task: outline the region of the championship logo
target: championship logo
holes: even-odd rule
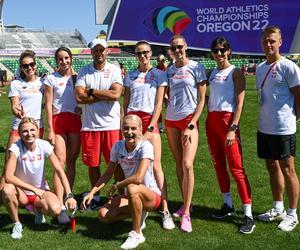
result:
[[[180,9],[173,6],[166,6],[154,10],[148,17],[144,22],[144,23],[151,31],[157,35],[159,35],[163,33],[166,29],[169,29],[173,34],[177,35],[182,33],[192,21],[186,13]]]

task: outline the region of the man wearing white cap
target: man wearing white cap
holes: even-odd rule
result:
[[[78,103],[83,104],[83,110],[81,136],[82,152],[82,162],[89,167],[89,177],[92,188],[101,176],[99,167],[100,163],[100,157],[102,152],[106,163],[108,164],[110,159],[110,152],[113,144],[120,139],[120,106],[118,100],[121,95],[123,86],[120,68],[106,61],[108,53],[108,46],[105,40],[101,39],[94,39],[88,45],[91,49],[91,53],[93,58],[93,62],[79,70],[76,86],[76,99]],[[95,197],[96,202],[99,197]]]

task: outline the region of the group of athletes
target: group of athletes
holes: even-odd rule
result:
[[[138,63],[137,69],[127,73],[123,81],[120,68],[107,62],[108,46],[105,40],[95,38],[89,45],[93,59],[92,63],[80,69],[78,75],[72,70],[72,55],[70,49],[63,47],[57,49],[55,56],[57,71],[41,80],[37,75],[37,66],[34,51],[25,50],[20,57],[19,76],[11,82],[9,94],[13,116],[13,122],[7,147],[7,157],[0,186],[1,194],[0,200],[7,209],[13,223],[12,238],[21,239],[23,228],[18,216],[18,208],[24,206],[35,214],[35,223],[40,224],[45,222],[44,214],[57,217],[60,224],[69,223],[68,209],[75,211],[78,205],[71,191],[74,185],[76,162],[81,146],[83,163],[87,166],[92,189],[83,199],[81,207],[87,209],[100,200],[99,192],[113,177],[115,181],[108,191],[109,201],[99,208],[98,219],[106,224],[132,217],[133,227],[126,240],[122,245],[121,249],[131,249],[146,241],[143,232],[149,211],[161,210],[163,229],[174,229],[175,225],[168,207],[167,186],[161,162],[161,138],[158,123],[164,102],[167,103],[165,125],[168,144],[176,164],[176,172],[183,203],[172,216],[181,218],[180,229],[187,233],[192,232],[192,199],[194,187],[194,161],[198,145],[198,121],[206,104],[208,108],[206,123],[206,132],[209,149],[224,203],[219,211],[211,216],[220,220],[235,213],[230,191],[230,180],[227,164],[236,184],[244,208],[244,220],[238,231],[247,234],[252,233],[255,227],[253,218],[251,188],[243,164],[239,124],[245,96],[245,78],[240,69],[230,64],[232,49],[226,37],[218,37],[211,43],[211,54],[217,65],[207,78],[204,67],[199,63],[189,59],[186,53],[187,45],[184,36],[176,35],[170,41],[168,52],[170,63],[167,67],[154,68],[150,62],[152,56],[151,45],[146,41],[140,41],[136,44],[135,53]],[[295,64],[280,55],[282,41],[280,28],[270,25],[262,32],[262,47],[267,59],[257,67],[256,81],[260,99],[260,113],[257,140],[258,157],[266,159],[274,203],[272,209],[258,216],[259,220],[266,221],[281,220],[278,228],[284,231],[292,231],[298,223],[296,211],[299,193],[299,182],[294,168],[296,120],[300,118],[300,70]],[[49,157],[54,169],[53,183],[54,189],[51,193],[44,175],[44,159]],[[43,140],[42,101],[44,95],[48,135],[47,141]],[[101,153],[108,166],[102,176],[100,172]],[[285,187],[288,198],[288,211],[284,209],[283,194]],[[124,94],[122,108],[117,100]],[[210,95],[206,96],[208,85]]]

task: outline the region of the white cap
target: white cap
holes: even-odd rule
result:
[[[96,45],[100,44],[102,47],[106,48],[108,47],[107,42],[103,39],[95,38],[97,39],[92,40],[88,45],[89,48],[93,49]]]

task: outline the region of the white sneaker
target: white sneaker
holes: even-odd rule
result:
[[[161,214],[162,212],[162,216],[163,224],[162,224],[164,229],[169,230],[171,230],[175,228],[175,225],[172,218],[171,213],[170,215],[169,211],[162,211]]]
[[[144,242],[145,242],[145,238],[142,233],[142,232],[139,234],[134,231],[130,231],[132,232],[129,232],[127,240],[121,245],[121,248],[124,249],[133,249],[137,247],[140,244]]]
[[[147,211],[143,210],[142,212],[141,221],[141,230],[144,230],[146,228],[146,224],[145,221],[149,214]]]
[[[273,221],[282,220],[284,219],[286,215],[286,211],[284,209],[282,212],[278,212],[273,208],[269,210],[265,213],[258,215],[258,219],[262,221],[267,222]]]
[[[22,237],[22,230],[23,232],[22,224],[20,222],[16,222],[14,225],[11,236],[14,239],[21,239]]]
[[[38,225],[42,224],[46,222],[46,220],[43,214],[37,211],[35,213],[35,221],[34,219],[35,224],[39,224]]]
[[[58,223],[62,225],[70,223],[70,219],[67,213],[67,211],[64,207],[61,211],[61,212],[57,218],[58,219]]]
[[[278,228],[282,230],[283,231],[284,231],[288,232],[293,230],[299,222],[298,223],[298,219],[297,215],[288,215],[288,213],[280,223],[278,226]]]

